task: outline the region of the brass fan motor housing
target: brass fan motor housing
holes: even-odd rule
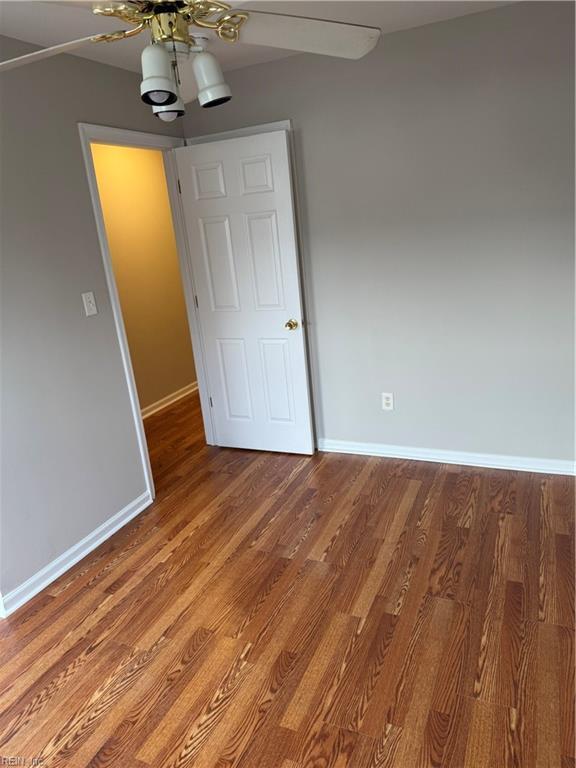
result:
[[[188,23],[181,14],[170,12],[164,12],[155,15],[151,18],[149,24],[152,36],[155,42],[178,42],[193,45],[194,42],[189,33]]]
[[[212,0],[176,0],[172,2],[164,0],[128,0],[124,2],[113,2],[97,4],[93,9],[94,14],[116,17],[127,23],[135,25],[134,29],[96,36],[94,41],[111,41],[133,36],[148,28],[154,42],[178,42],[193,46],[195,42],[189,31],[190,26],[215,31],[219,38],[227,42],[235,42],[239,39],[240,27],[249,18],[247,13],[232,10],[230,5]]]

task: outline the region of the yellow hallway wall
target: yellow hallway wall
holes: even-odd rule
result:
[[[161,151],[97,144],[91,146],[104,219],[141,408],[146,407],[194,382],[196,377],[170,206]]]

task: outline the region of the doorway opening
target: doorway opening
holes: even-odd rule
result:
[[[112,269],[120,306],[155,486],[159,491],[166,487],[169,471],[166,462],[165,440],[173,439],[173,458],[179,460],[181,451],[188,454],[206,444],[198,398],[198,387],[195,363],[164,163],[164,152],[160,149],[91,142],[90,148]],[[174,434],[174,423],[179,425],[178,436]]]
[[[80,136],[111,303],[147,489],[153,500],[160,470],[155,458],[156,444],[175,445],[173,480],[178,477],[180,458],[190,471],[189,460],[202,458],[214,446],[311,455],[315,450],[300,265],[297,245],[288,126],[275,125],[188,145],[183,139],[79,123]],[[159,234],[157,248],[172,243],[173,270],[178,277],[182,325],[187,318],[187,332],[182,333],[192,351],[199,391],[189,394],[187,388],[194,388],[192,376],[155,395],[144,394],[136,346],[152,334],[147,325],[135,335],[127,322],[126,303],[144,308],[147,322],[158,296],[158,280],[146,280],[142,254]],[[131,260],[136,266],[136,278],[127,281],[131,295],[126,299],[116,252],[136,245]],[[155,157],[155,183],[152,188],[141,180],[141,171],[122,158]],[[178,333],[170,332],[153,361],[152,370],[156,376],[164,353],[174,347]],[[151,441],[150,423],[159,423],[167,429]],[[193,423],[184,427],[180,418],[195,410]],[[169,234],[162,237],[161,208]],[[186,397],[195,399],[194,408],[186,410]],[[105,180],[106,164],[112,167],[109,184]],[[193,445],[186,442],[194,432]],[[178,423],[170,428],[172,416]],[[161,188],[162,203],[156,198]]]

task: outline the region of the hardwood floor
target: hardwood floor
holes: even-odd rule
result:
[[[146,421],[158,497],[154,505],[8,620],[0,623],[0,756],[42,761],[41,766],[143,768],[192,766],[206,768],[504,768],[574,768],[574,482],[569,478],[320,453],[312,458],[210,448],[204,445],[197,397],[193,396]]]

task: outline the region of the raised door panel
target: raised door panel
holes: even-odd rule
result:
[[[193,166],[194,187],[196,200],[208,200],[218,198],[226,197],[226,189],[223,166],[221,162],[212,162]]]
[[[261,156],[241,158],[240,163],[240,169],[241,191],[243,195],[274,191],[272,164],[270,155],[266,154]]]
[[[290,360],[289,344],[287,339],[260,339],[259,342],[262,372],[266,402],[267,417],[270,422],[289,424],[294,423],[294,403],[292,387],[292,374]]]
[[[253,279],[254,305],[257,310],[277,310],[285,308],[284,291],[276,211],[266,211],[246,215],[247,246],[250,254]]]
[[[225,216],[198,219],[205,267],[208,279],[208,285],[212,311],[240,311],[240,302],[234,252],[229,218]]]
[[[245,341],[241,339],[228,339],[216,339],[222,388],[226,413],[228,420],[237,420],[248,421],[252,420],[253,413],[247,362]]]

